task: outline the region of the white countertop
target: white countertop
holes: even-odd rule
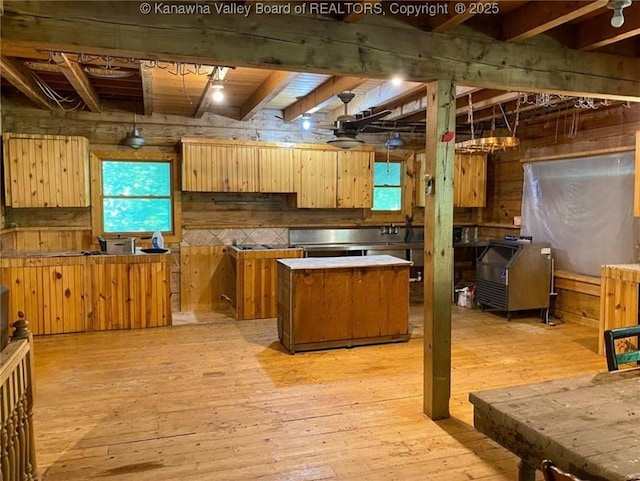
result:
[[[371,256],[351,256],[329,257],[316,257],[285,259],[279,259],[278,262],[293,270],[312,269],[352,268],[390,266],[410,266],[413,262],[388,255],[375,255]]]

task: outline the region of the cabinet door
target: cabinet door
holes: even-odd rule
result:
[[[336,196],[337,172],[337,152],[309,149],[296,149],[294,152],[294,161],[299,167],[299,177],[297,203],[297,207],[308,208],[336,208]]]
[[[453,202],[455,207],[484,207],[486,204],[486,173],[487,159],[486,154],[456,154],[454,160],[454,198]],[[425,173],[424,169],[425,161],[425,152],[420,152],[416,154],[416,170],[417,174],[416,189],[416,206],[425,206],[424,179]]]
[[[341,151],[337,153],[337,207],[346,208],[372,208],[373,173],[373,166],[375,153],[367,151]]]
[[[83,137],[74,137],[4,133],[5,162],[5,185],[6,203],[12,207],[85,207],[89,205],[88,140]]]
[[[43,335],[76,332],[81,332],[85,330],[84,324],[86,316],[84,304],[85,294],[85,265],[38,265],[34,266],[7,267],[0,269],[0,281],[9,287],[9,307],[10,325],[14,320],[25,319],[29,322],[31,331],[35,335]]]
[[[486,204],[486,172],[487,158],[486,154],[455,154],[454,179],[454,206],[461,207],[484,207]]]
[[[256,151],[255,146],[230,145],[211,143],[183,143],[183,190],[187,191],[208,192],[257,192],[259,187],[258,178],[258,169]]]
[[[290,193],[296,191],[296,183],[295,179],[297,171],[295,168],[293,157],[293,149],[285,148],[258,147],[257,151],[259,171],[259,192]]]

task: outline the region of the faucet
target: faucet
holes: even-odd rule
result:
[[[391,223],[391,224],[388,231],[389,234],[398,234],[398,227],[393,223]]]
[[[380,233],[384,235],[387,234],[389,234],[389,230],[387,226],[382,226],[380,230]]]

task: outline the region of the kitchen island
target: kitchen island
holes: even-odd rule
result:
[[[278,259],[278,288],[277,319],[279,340],[290,353],[324,348],[347,347],[369,344],[406,341],[409,337],[408,326],[409,302],[409,273],[410,261],[387,255],[357,257],[353,256],[292,259]]]

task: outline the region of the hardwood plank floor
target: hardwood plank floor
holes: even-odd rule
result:
[[[500,481],[517,479],[517,458],[472,429],[472,407],[466,398],[471,391],[607,370],[604,358],[597,355],[597,329],[576,324],[544,325],[534,318],[516,317],[510,322],[498,315],[453,307],[451,419],[434,423],[422,414],[422,306],[411,306],[411,341],[404,343],[286,354],[277,341],[276,320],[235,321],[231,316],[209,313],[178,313],[174,319],[195,323],[143,330],[101,332],[40,337],[35,340],[37,393],[34,413],[39,465],[46,481],[101,480],[184,480],[359,480]]]

